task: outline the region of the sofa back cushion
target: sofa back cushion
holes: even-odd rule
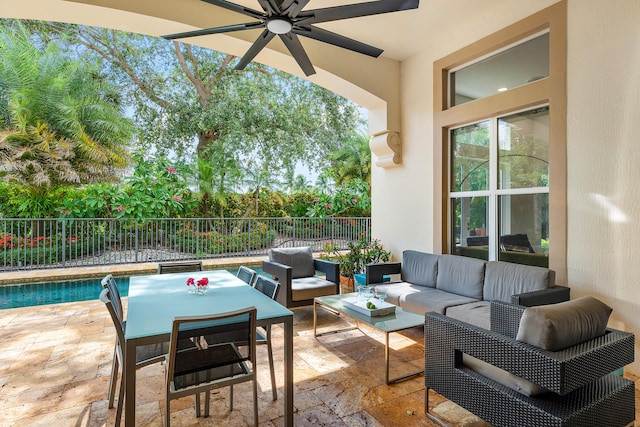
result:
[[[467,257],[446,254],[439,256],[437,270],[437,281],[436,288],[441,290],[476,299],[482,299],[483,295],[483,290],[485,267],[485,261]]]
[[[559,303],[526,308],[521,318],[516,339],[549,351],[558,351],[588,340],[604,335],[612,309],[602,302],[592,297],[588,296],[569,301]]]
[[[489,301],[494,300],[506,302],[511,302],[511,296],[517,294],[539,290],[555,286],[555,273],[547,268],[530,266],[499,261],[487,261],[484,285],[484,299]]]
[[[295,247],[291,248],[273,248],[269,250],[269,260],[292,267],[292,279],[304,277],[310,277],[315,275],[315,268],[312,253],[310,247]]]
[[[401,265],[401,275],[402,281],[411,283],[415,285],[435,288],[438,270],[438,261],[439,255],[432,254],[411,250],[405,250],[403,253],[403,259]]]

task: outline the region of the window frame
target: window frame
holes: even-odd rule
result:
[[[549,105],[549,236],[550,240],[549,267],[556,271],[556,281],[563,284],[566,280],[567,250],[567,234],[566,119],[566,102],[567,6],[564,0],[434,62],[434,180],[436,184],[434,194],[434,238],[433,247],[444,253],[451,253],[451,225],[449,186],[451,157],[449,149],[449,131],[454,128],[542,105]],[[549,31],[549,76],[510,90],[458,105],[449,107],[449,75],[450,71],[513,45],[545,30]]]

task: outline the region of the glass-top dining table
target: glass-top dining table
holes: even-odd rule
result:
[[[257,325],[284,324],[284,352],[285,374],[284,406],[285,426],[293,426],[293,312],[253,288],[227,271],[221,270],[142,276],[134,276],[130,278],[125,339],[123,382],[125,386],[125,426],[135,426],[136,364],[136,346],[168,341],[175,316],[214,314],[226,312],[252,306],[257,307]],[[209,280],[208,289],[206,295],[190,294],[185,283],[189,277],[193,277],[196,281],[206,276]]]

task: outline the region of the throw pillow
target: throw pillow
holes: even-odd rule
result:
[[[560,303],[533,307],[528,307],[524,312],[520,321],[519,328],[516,339],[541,348],[552,351],[558,351],[605,334],[608,321],[612,308],[592,297],[585,297]]]
[[[309,247],[296,247],[292,248],[274,248],[269,250],[269,260],[292,267],[292,279],[304,277],[310,277],[315,275],[315,270],[312,252]]]

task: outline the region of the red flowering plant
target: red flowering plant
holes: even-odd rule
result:
[[[202,295],[207,291],[208,287],[209,279],[206,277],[199,279],[196,281],[193,277],[189,277],[186,282],[186,284],[189,288],[189,293],[194,293]]]

